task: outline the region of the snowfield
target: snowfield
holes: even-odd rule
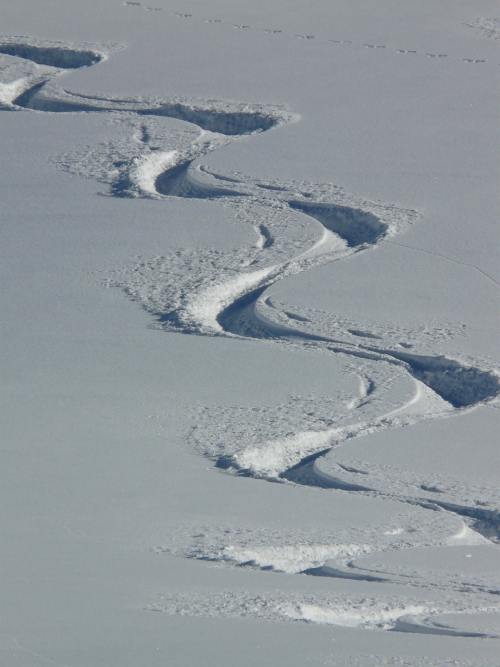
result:
[[[54,0],[49,5],[22,0],[4,6],[0,42],[2,277],[2,516],[3,554],[1,663],[14,667],[54,664],[74,667],[328,665],[500,666],[500,427],[498,156],[494,140],[498,123],[500,61],[498,8],[489,0],[469,4],[333,2],[193,0],[189,3]]]

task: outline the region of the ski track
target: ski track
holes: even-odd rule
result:
[[[372,211],[331,201],[277,183],[265,183],[213,173],[198,161],[202,156],[237,139],[296,121],[297,117],[282,109],[243,104],[191,102],[179,99],[150,101],[81,95],[56,86],[54,80],[69,70],[96,65],[107,58],[107,49],[73,47],[62,43],[40,43],[29,38],[0,38],[0,55],[22,64],[22,76],[0,85],[0,109],[56,113],[109,112],[141,120],[132,139],[140,152],[130,159],[114,160],[115,173],[109,182],[111,195],[119,197],[192,198],[223,201],[237,212],[240,201],[247,202],[256,236],[253,261],[247,261],[246,270],[233,271],[212,284],[185,291],[181,308],[157,310],[158,319],[167,327],[182,333],[257,340],[314,351],[378,363],[404,377],[413,378],[415,394],[396,409],[365,420],[356,418],[356,411],[362,412],[382,388],[373,378],[360,372],[359,396],[347,405],[353,419],[346,425],[301,432],[215,459],[215,466],[240,475],[390,499],[462,520],[463,535],[490,542],[500,540],[500,520],[498,511],[435,498],[437,490],[422,483],[421,489],[433,497],[392,493],[373,485],[369,472],[348,465],[336,464],[335,474],[321,469],[320,462],[339,443],[385,428],[401,428],[427,418],[445,417],[493,401],[500,392],[499,374],[441,356],[418,355],[385,346],[383,337],[358,328],[347,329],[349,340],[315,333],[310,317],[276,308],[266,290],[274,283],[309,268],[373,249],[396,234],[397,228]],[[437,606],[392,603],[384,606],[372,601],[333,604],[314,601],[240,600],[224,595],[217,611],[222,615],[254,614],[264,617],[396,631],[477,637],[485,634],[461,631],[428,619],[433,614],[468,611],[454,604]],[[230,546],[213,558],[195,555],[199,559],[231,561],[273,570],[383,584],[392,575],[358,568],[352,557],[372,551],[368,545],[338,545],[305,547],[280,555],[266,549],[240,550]],[[271,221],[257,222],[258,211],[272,208],[303,223],[316,234],[309,248],[291,252],[270,263],[266,256],[279,250],[281,230]],[[154,144],[153,127],[147,119],[177,118],[198,128],[200,134],[186,147],[166,150]],[[203,613],[203,605],[217,609],[213,603],[168,601],[150,609],[174,613]],[[126,6],[161,11],[137,2],[124,2]],[[339,45],[353,46],[350,40],[327,40]],[[363,48],[386,49],[385,45],[363,44]],[[293,37],[312,41],[315,35],[297,35]],[[283,35],[281,29],[264,30],[272,35]],[[500,594],[485,585],[479,591]],[[433,58],[444,58],[447,54],[424,54]],[[177,17],[188,19],[191,15],[177,13]],[[417,53],[398,48],[396,53]],[[222,23],[214,19],[205,19],[209,23]],[[252,26],[232,26],[244,30]]]

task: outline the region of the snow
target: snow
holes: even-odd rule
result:
[[[29,80],[26,78],[22,78],[6,83],[0,83],[0,104],[5,105],[12,105],[13,101],[26,89],[29,84]]]
[[[222,332],[222,328],[217,319],[218,315],[224,308],[243,295],[249,292],[260,285],[268,276],[274,272],[275,267],[271,267],[257,271],[242,274],[233,279],[227,281],[201,292],[197,297],[187,304],[186,309],[187,317],[203,328],[209,331]]]
[[[157,196],[157,191],[155,185],[157,177],[166,170],[175,166],[176,161],[177,151],[165,151],[148,154],[138,160],[132,172],[131,178],[139,190],[141,194]]]
[[[18,0],[3,7],[0,46],[1,172],[2,392],[1,503],[4,569],[1,662],[12,666],[253,665],[434,665],[489,666],[498,664],[500,502],[498,433],[500,412],[498,213],[498,158],[494,140],[498,105],[498,10],[490,0],[468,3],[326,2],[192,0],[189,4],[66,0]]]
[[[361,609],[354,612],[325,608],[313,605],[301,605],[299,609],[298,618],[306,621],[323,624],[330,624],[348,627],[363,627],[368,628],[373,627],[387,629],[394,627],[394,621],[403,616],[409,614],[422,614],[426,612],[425,607],[419,606],[411,606],[404,608],[365,610]]]

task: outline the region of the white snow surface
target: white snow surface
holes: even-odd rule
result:
[[[132,170],[131,177],[141,194],[153,196],[157,196],[157,192],[155,184],[158,176],[167,169],[174,167],[176,163],[177,151],[162,151],[147,154],[138,159]]]
[[[10,666],[135,667],[382,665],[498,667],[500,568],[500,408],[498,175],[499,12],[492,0],[469,3],[335,1],[193,0],[188,3],[98,0],[3,3],[0,45],[1,244],[1,445],[2,573],[0,663]]]

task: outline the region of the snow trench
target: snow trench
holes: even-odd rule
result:
[[[84,112],[129,112],[142,116],[168,117],[191,123],[206,131],[234,137],[266,131],[283,123],[286,116],[278,113],[263,113],[256,111],[242,111],[238,109],[220,109],[213,105],[203,106],[196,102],[186,103],[179,101],[170,103],[127,100],[79,95],[52,85],[48,86],[48,80],[33,87],[17,100],[17,105],[30,109],[55,113]]]
[[[354,346],[346,341],[342,348],[336,346],[335,351],[346,355],[362,357],[364,352],[376,355],[404,368],[417,380],[422,382],[445,401],[455,408],[467,408],[495,398],[500,394],[500,378],[496,373],[469,366],[443,356],[418,355],[399,352],[394,350],[362,345]],[[266,320],[258,308],[258,302],[264,295],[267,285],[248,293],[236,300],[218,315],[218,321],[225,331],[234,335],[273,339],[282,337],[307,342],[315,341],[319,343],[339,342],[327,337],[296,330],[291,327],[278,326]]]
[[[348,246],[354,248],[360,247],[366,244],[375,244],[383,238],[388,230],[388,226],[373,214],[368,212],[353,208],[325,203],[314,203],[291,200],[289,204],[292,209],[298,210],[316,219],[327,229],[337,234],[346,241]]]
[[[24,42],[6,41],[8,42],[0,42],[0,54],[8,55],[32,61],[37,64],[63,69],[76,69],[84,67],[89,67],[98,63],[103,59],[102,54],[89,50],[77,50],[63,46],[40,46]]]
[[[235,136],[266,131],[277,125],[279,121],[276,117],[258,112],[229,112],[191,106],[179,103],[163,104],[156,108],[138,111],[143,115],[167,116],[192,123],[205,130],[230,136]]]
[[[243,194],[235,190],[218,186],[214,183],[203,177],[202,171],[197,170],[193,160],[188,160],[177,165],[163,172],[156,178],[155,185],[156,192],[165,196],[170,196],[190,198],[208,199],[222,197],[244,196]]]
[[[482,370],[476,367],[464,365],[457,361],[441,356],[437,357],[425,356],[403,353],[392,350],[386,353],[408,364],[413,376],[424,383],[454,407],[459,408],[469,407],[494,398],[500,394],[500,378],[494,373]]]
[[[396,493],[393,489],[389,480],[382,488],[370,484],[370,479],[367,472],[357,470],[337,463],[331,471],[331,465],[325,469],[321,465],[321,459],[330,452],[332,448],[326,448],[302,459],[282,473],[280,477],[296,484],[326,489],[331,489],[366,494],[379,497],[384,497],[419,506],[429,510],[449,512],[463,518],[473,531],[489,542],[500,543],[500,510],[464,504],[450,500],[435,497],[436,489],[421,485],[421,490],[429,493],[424,496]],[[360,475],[364,477],[363,481],[357,481]]]

